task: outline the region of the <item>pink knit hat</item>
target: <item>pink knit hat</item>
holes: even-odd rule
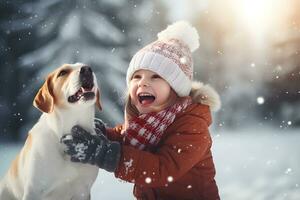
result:
[[[133,57],[129,65],[126,78],[128,86],[134,72],[141,69],[151,70],[159,75],[166,80],[179,96],[188,96],[191,90],[191,84],[193,77],[193,65],[192,52],[196,50],[199,46],[199,37],[196,29],[188,23],[184,21],[179,21],[171,25],[170,25],[164,30],[158,34],[158,40],[154,41],[137,52]]]

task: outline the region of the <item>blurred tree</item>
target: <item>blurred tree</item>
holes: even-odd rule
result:
[[[122,101],[126,86],[125,81],[125,75],[129,60],[133,53],[147,41],[153,31],[148,24],[153,23],[152,18],[156,14],[150,1],[126,0],[111,0],[71,1],[53,0],[55,1],[30,0],[13,3],[9,2],[1,2],[1,22],[5,24],[1,26],[1,45],[8,50],[1,52],[8,54],[3,61],[6,65],[4,71],[14,71],[4,79],[7,83],[0,85],[10,93],[1,92],[0,102],[5,101],[13,105],[3,105],[3,110],[7,110],[6,118],[1,118],[2,129],[10,133],[17,133],[13,138],[18,138],[18,132],[26,133],[39,116],[39,112],[31,106],[32,101],[46,74],[62,64],[67,63],[83,62],[91,66],[97,75],[102,94],[101,98],[104,110],[99,114],[102,119],[110,124],[122,121],[123,114]],[[23,122],[17,126],[12,122],[16,119],[20,120],[22,114]],[[25,126],[20,130],[21,125]]]
[[[299,112],[292,108],[299,106],[299,38],[299,21],[300,17],[298,9],[300,5],[299,1],[291,0],[286,8],[280,7],[279,0],[273,10],[268,7],[260,7],[264,9],[264,14],[259,17],[255,23],[249,24],[251,20],[255,19],[257,13],[248,12],[252,14],[248,16],[243,15],[243,12],[250,11],[249,4],[246,8],[242,2],[238,2],[231,0],[212,0],[202,4],[202,9],[193,19],[194,23],[199,31],[200,37],[200,48],[195,54],[195,78],[201,80],[214,86],[221,95],[222,105],[221,111],[217,112],[215,116],[215,124],[223,128],[240,128],[250,126],[259,126],[275,119],[287,122],[287,120],[295,121],[294,125],[298,123],[300,117]],[[280,72],[279,80],[274,74],[279,70]],[[261,103],[257,100],[262,99],[265,101]],[[278,12],[275,8],[279,9],[283,13]]]
[[[255,96],[256,92],[255,84],[251,82],[253,75],[253,71],[251,71],[251,58],[253,51],[251,42],[246,38],[250,36],[246,32],[240,31],[241,27],[238,21],[238,17],[234,7],[232,1],[225,3],[226,0],[212,0],[203,5],[202,10],[194,19],[194,23],[199,31],[200,37],[200,46],[199,50],[195,52],[195,78],[213,86],[221,96],[222,106],[221,110],[215,114],[215,123],[216,127],[239,128],[249,124],[249,121],[255,118],[256,109],[252,109],[256,106]]]
[[[26,89],[26,84],[31,76],[32,74],[32,70],[25,70],[19,67],[19,57],[28,51],[32,50],[34,47],[34,39],[32,34],[31,36],[31,26],[21,19],[25,17],[29,17],[28,13],[22,12],[19,8],[19,2],[11,1],[1,1],[0,4],[0,57],[0,120],[0,137],[7,139],[18,139],[19,135],[18,129],[24,124],[24,116],[28,110],[28,100],[20,98],[20,94]]]
[[[285,22],[284,27],[280,28],[286,31],[281,32],[281,37],[273,42],[272,50],[269,55],[274,67],[267,82],[266,81],[268,91],[266,99],[266,105],[263,114],[269,119],[280,124],[280,127],[285,127],[291,125],[296,126],[300,126],[300,50],[300,14],[298,9],[300,5],[300,1],[292,1],[292,9],[288,18]],[[289,120],[291,124],[288,124]]]

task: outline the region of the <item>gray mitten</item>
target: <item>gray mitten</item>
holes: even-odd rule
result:
[[[97,135],[98,135],[102,134],[106,136],[106,126],[104,122],[100,119],[98,118],[94,118],[95,132],[96,130]]]
[[[121,147],[120,143],[108,140],[105,135],[102,134],[92,135],[88,132],[79,126],[74,126],[71,131],[71,134],[64,135],[61,139],[61,142],[65,144],[66,146],[65,152],[71,156],[71,161],[75,162],[88,163],[95,165],[110,172],[114,172],[118,165],[121,153]]]

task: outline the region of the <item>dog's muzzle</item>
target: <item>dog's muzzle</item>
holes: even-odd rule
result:
[[[68,97],[68,102],[73,103],[74,103],[81,99],[82,98],[86,101],[93,99],[95,97],[95,93],[92,90],[94,86],[94,80],[93,73],[92,69],[88,66],[84,66],[80,68],[79,80],[81,84],[81,86],[79,90],[73,95]]]
[[[94,84],[93,72],[91,68],[88,66],[83,66],[82,68],[81,66],[79,78],[83,88],[87,90],[91,90],[93,88]]]

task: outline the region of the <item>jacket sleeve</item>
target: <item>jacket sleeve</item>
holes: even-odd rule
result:
[[[139,185],[150,187],[157,187],[164,186],[170,182],[175,181],[187,172],[196,164],[205,158],[205,156],[210,149],[212,143],[207,124],[203,119],[199,118],[196,121],[194,116],[189,115],[182,120],[177,120],[176,133],[170,134],[156,153],[152,153],[136,149],[130,146],[122,145],[122,153],[118,168],[115,173],[116,177],[126,181],[135,183]]]
[[[106,128],[106,135],[109,140],[115,141],[122,142],[123,138],[122,132],[123,126],[121,125],[117,125],[116,127],[112,128]]]

